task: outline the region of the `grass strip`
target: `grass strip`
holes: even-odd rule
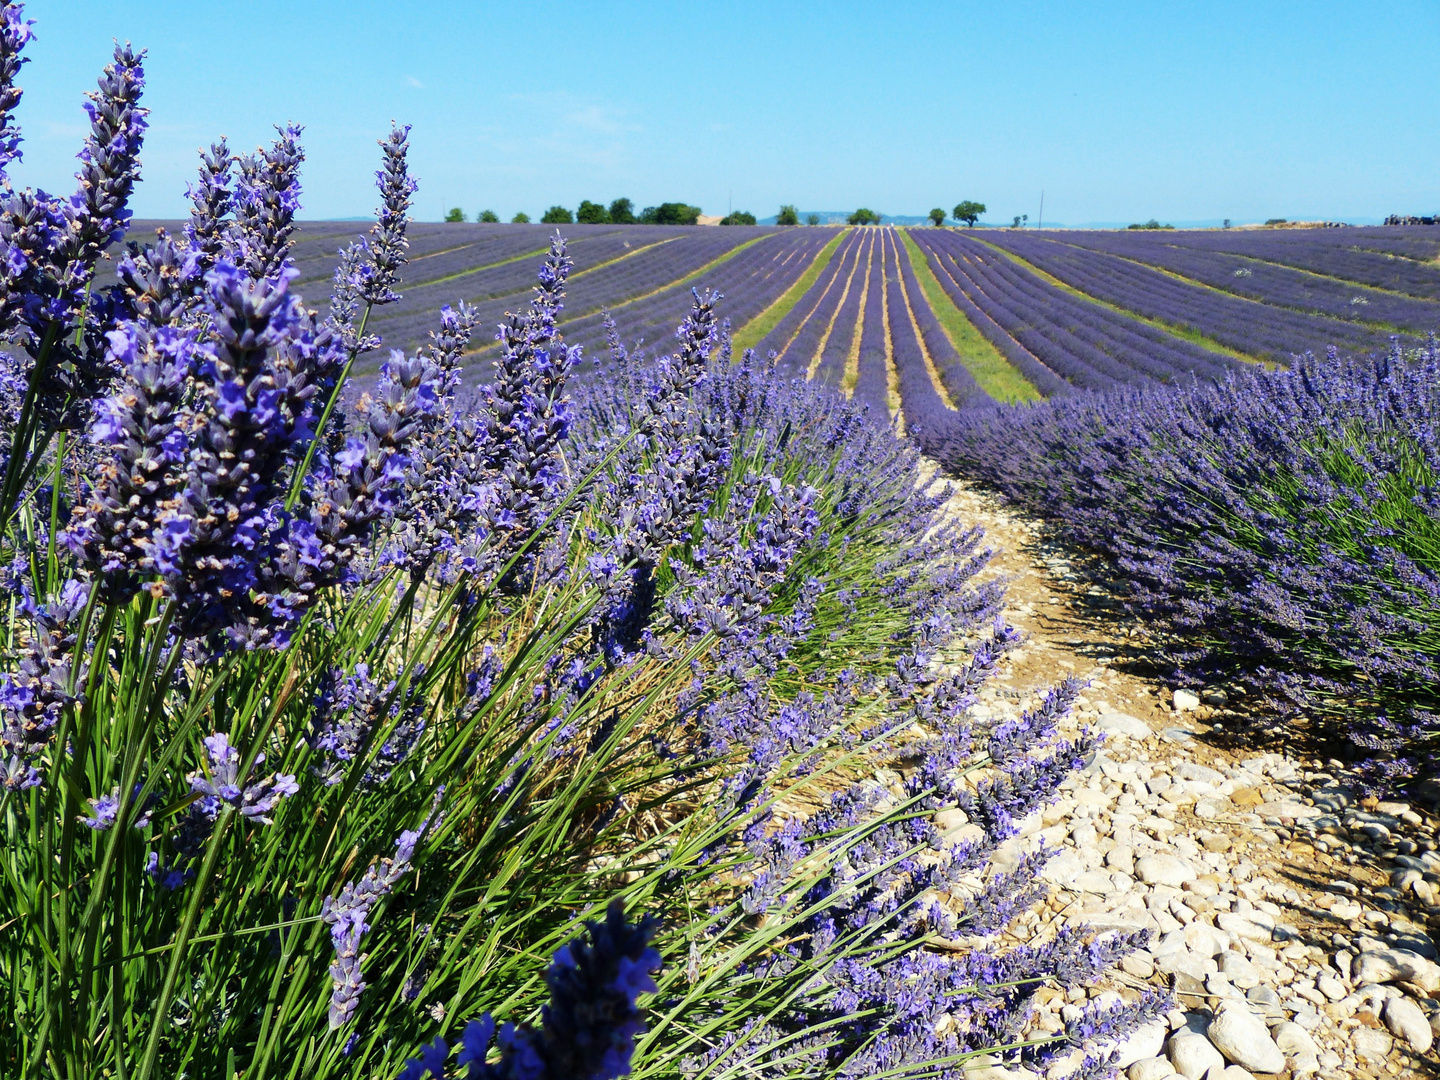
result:
[[[753,348],[772,332],[816,282],[825,269],[842,240],[850,232],[850,227],[845,227],[817,253],[811,264],[791,288],[743,327],[734,337],[734,349],[741,354],[747,348]]]
[[[1042,395],[979,331],[949,298],[932,271],[925,256],[906,229],[899,229],[906,252],[926,300],[965,366],[980,386],[993,400],[1003,403],[1035,402],[1042,399]]]

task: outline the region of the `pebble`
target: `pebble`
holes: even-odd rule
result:
[[[1166,1058],[1156,1057],[1147,1060],[1134,1063],[1127,1069],[1126,1074],[1128,1080],[1164,1080],[1177,1075],[1173,1066]]]
[[[1366,1026],[1358,1026],[1351,1035],[1351,1044],[1357,1056],[1368,1061],[1383,1062],[1389,1053],[1392,1045],[1392,1039],[1386,1032]]]
[[[1094,726],[1099,730],[1111,735],[1117,735],[1142,740],[1153,737],[1153,730],[1142,720],[1129,714],[1118,712],[1110,712],[1099,716]]]
[[[1301,1025],[1291,1022],[1285,1022],[1276,1026],[1271,1033],[1273,1040],[1289,1062],[1292,1073],[1297,1077],[1314,1073],[1320,1070],[1319,1048],[1310,1034]]]
[[[1163,1021],[1157,1021],[1138,1030],[1117,1047],[1118,1055],[1115,1066],[1122,1069],[1141,1060],[1154,1059],[1162,1053],[1169,1032],[1167,1024]]]
[[[1255,1072],[1278,1073],[1285,1069],[1285,1057],[1272,1038],[1263,1021],[1243,1005],[1234,1005],[1227,1001],[1221,1003],[1219,1012],[1206,1031],[1212,1044],[1231,1062]]]
[[[1383,1019],[1390,1032],[1398,1038],[1404,1039],[1414,1052],[1423,1054],[1431,1048],[1434,1037],[1430,1023],[1417,1004],[1407,997],[1396,997],[1387,1001],[1384,1007]]]
[[[1177,711],[1191,711],[1199,707],[1201,703],[1200,698],[1192,692],[1184,689],[1177,689],[1173,692],[1172,699],[1174,707]]]
[[[1145,855],[1135,861],[1135,874],[1146,884],[1178,887],[1197,876],[1194,868],[1189,862],[1176,856],[1164,854]]]
[[[1176,1072],[1190,1080],[1202,1080],[1212,1069],[1218,1074],[1225,1066],[1225,1059],[1205,1035],[1184,1029],[1172,1036],[1167,1045],[1167,1055]]]

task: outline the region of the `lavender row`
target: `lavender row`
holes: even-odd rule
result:
[[[965,365],[950,339],[939,323],[917,279],[907,251],[902,246],[897,234],[891,229],[889,238],[899,269],[899,278],[904,291],[900,299],[902,304],[908,299],[909,314],[913,316],[924,349],[935,366],[938,377],[956,408],[991,402],[989,395],[981,388]],[[897,315],[892,311],[892,332]],[[900,369],[903,390],[904,368]],[[900,366],[897,352],[896,365]]]
[[[1440,327],[1440,303],[1344,282],[1258,258],[1167,243],[1156,243],[1152,238],[1131,233],[1101,232],[1066,234],[1063,243],[1133,259],[1186,276],[1210,287],[1269,304],[1360,323],[1380,324],[1421,333]]]
[[[582,266],[576,273],[566,311],[572,317],[599,311],[603,307],[613,307],[689,275],[743,241],[749,235],[764,231],[739,228],[715,229],[691,229],[684,235],[587,273]],[[374,324],[388,346],[402,348],[425,337],[430,327],[423,310],[406,310]],[[475,336],[474,349],[490,348],[494,340],[493,328],[503,322],[506,310],[515,307],[517,298],[513,295],[480,301],[474,305],[479,329]],[[396,308],[407,307],[403,301]]]
[[[954,233],[944,240],[969,258],[956,269],[969,270],[978,287],[994,297],[1004,297],[1025,322],[1036,326],[1033,331],[1054,344],[1055,351],[1042,353],[1053,368],[1068,370],[1075,359],[1118,384],[1147,378],[1168,383],[1188,376],[1217,379],[1234,361],[1087,300],[1076,298],[981,244]]]
[[[862,261],[867,234],[857,230],[844,243],[833,260],[827,283],[820,290],[794,336],[782,349],[778,360],[785,368],[798,374],[807,374],[812,363],[818,360],[822,351],[834,336],[832,330],[843,306],[863,278]]]
[[[946,428],[955,415],[937,392],[926,365],[925,351],[912,323],[901,287],[906,264],[891,229],[887,229],[884,239],[887,253],[896,271],[891,277],[887,298],[889,309],[890,352],[897,374],[898,388],[907,435],[920,441],[922,445]],[[907,284],[911,302],[914,303],[914,290]]]
[[[963,414],[927,448],[955,473],[989,484],[1021,506],[1050,518],[1069,540],[1116,561],[1135,608],[1176,636],[1167,653],[1186,685],[1221,684],[1258,694],[1283,715],[1305,712],[1309,726],[1352,754],[1370,758],[1377,782],[1437,775],[1440,743],[1440,644],[1433,632],[1440,599],[1440,501],[1426,479],[1440,470],[1440,354],[1432,347],[1415,356],[1298,358],[1294,368],[1274,373],[1251,368],[1210,386],[1167,388],[1151,384],[1026,408],[1002,407]]]
[[[956,275],[951,272],[954,262],[944,258],[931,244],[932,236],[918,231],[917,242],[926,254],[929,266],[943,290],[960,311],[981,334],[1045,397],[1064,396],[1072,391],[1072,386],[1014,338],[967,294]]]
[[[889,343],[886,327],[887,276],[895,272],[894,264],[887,256],[882,233],[878,231],[871,249],[869,286],[863,308],[863,320],[858,351],[857,378],[853,390],[853,399],[868,408],[877,421],[883,423],[890,415],[888,359]]]
[[[805,374],[815,346],[835,309],[860,239],[860,233],[853,231],[838,245],[826,267],[793,307],[756,346],[757,353],[765,357],[773,350],[777,355],[777,363],[794,374]],[[801,341],[803,335],[810,343],[808,351],[802,343],[798,350],[791,347]]]
[[[725,296],[725,309],[734,326],[741,326],[764,310],[799,278],[829,237],[820,229],[793,230],[766,238],[715,267],[691,284],[678,285],[612,313],[616,327],[627,343],[642,339],[664,345],[670,330],[680,321],[692,300],[692,288],[711,288]],[[593,353],[604,345],[604,331],[601,315],[594,313],[566,322],[566,335]]]
[[[1186,283],[1153,270],[1104,253],[1073,248],[1047,239],[1012,234],[997,238],[999,244],[1081,292],[1154,319],[1198,332],[1228,347],[1256,356],[1287,364],[1298,350],[1323,350],[1332,345],[1351,352],[1370,352],[1387,348],[1388,334],[1339,321],[1262,305]]]
[[[863,315],[862,301],[866,295],[866,288],[872,277],[871,269],[876,239],[872,232],[863,237],[863,247],[857,249],[856,264],[844,301],[839,307],[821,353],[816,378],[824,384],[839,388],[844,378],[847,364],[856,329]]]

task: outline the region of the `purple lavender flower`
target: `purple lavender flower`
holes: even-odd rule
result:
[[[80,581],[67,581],[55,600],[38,604],[29,593],[28,585],[22,581],[21,609],[29,615],[31,637],[22,650],[17,671],[0,675],[0,786],[13,791],[42,783],[37,763],[48,747],[63,710],[78,700],[76,688],[83,684],[88,665],[82,658],[78,672],[73,665],[77,643],[76,626],[89,600],[88,591]]]
[[[499,1061],[492,1065],[486,1059],[496,1025],[488,1014],[466,1025],[456,1066],[468,1069],[470,1080],[617,1080],[630,1074],[635,1038],[645,1030],[643,1015],[636,1003],[639,995],[657,990],[653,974],[661,967],[661,956],[650,944],[659,922],[651,915],[631,925],[619,900],[610,903],[604,922],[587,922],[585,935],[558,948],[545,975],[551,1001],[543,1007],[539,1030],[506,1023],[498,1033]],[[407,1064],[401,1080],[422,1080],[427,1075],[444,1080],[449,1045],[439,1037]]]
[[[294,775],[277,773],[243,786],[239,783],[240,755],[224,733],[216,733],[204,739],[207,755],[206,769],[190,773],[187,778],[191,791],[204,796],[201,801],[218,813],[219,803],[227,803],[236,809],[243,818],[263,824],[272,824],[269,814],[282,799],[299,791]],[[255,766],[263,764],[265,757],[264,753],[256,755]]]
[[[200,151],[201,163],[198,181],[186,189],[191,203],[191,217],[184,230],[185,239],[201,274],[211,270],[224,254],[230,214],[233,208],[232,173],[235,159],[223,137],[206,151]]]
[[[294,218],[300,207],[299,168],[305,157],[298,140],[304,128],[289,124],[283,128],[277,127],[278,137],[272,145],[238,159],[239,174],[232,199],[234,217],[226,233],[224,259],[244,269],[251,278],[260,279],[277,276],[287,264],[294,230]]]

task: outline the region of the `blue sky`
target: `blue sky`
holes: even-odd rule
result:
[[[16,182],[67,191],[85,121],[79,103],[118,36],[148,49],[150,130],[135,211],[142,216],[179,216],[199,145],[224,132],[242,150],[264,141],[274,121],[306,124],[305,217],[363,216],[374,207],[375,142],[392,117],[411,124],[418,219],[438,219],[447,206],[536,214],[549,205],[627,195],[639,206],[678,199],[720,214],[730,205],[766,216],[784,201],[809,209],[873,208],[889,214],[918,214],[972,197],[988,204],[990,221],[1037,213],[1043,188],[1046,220],[1063,222],[1293,218],[1377,219],[1390,212],[1440,212],[1440,6],[1433,3],[952,3],[513,3],[148,0],[36,0],[27,7],[38,33],[21,80],[25,159],[14,171]]]

